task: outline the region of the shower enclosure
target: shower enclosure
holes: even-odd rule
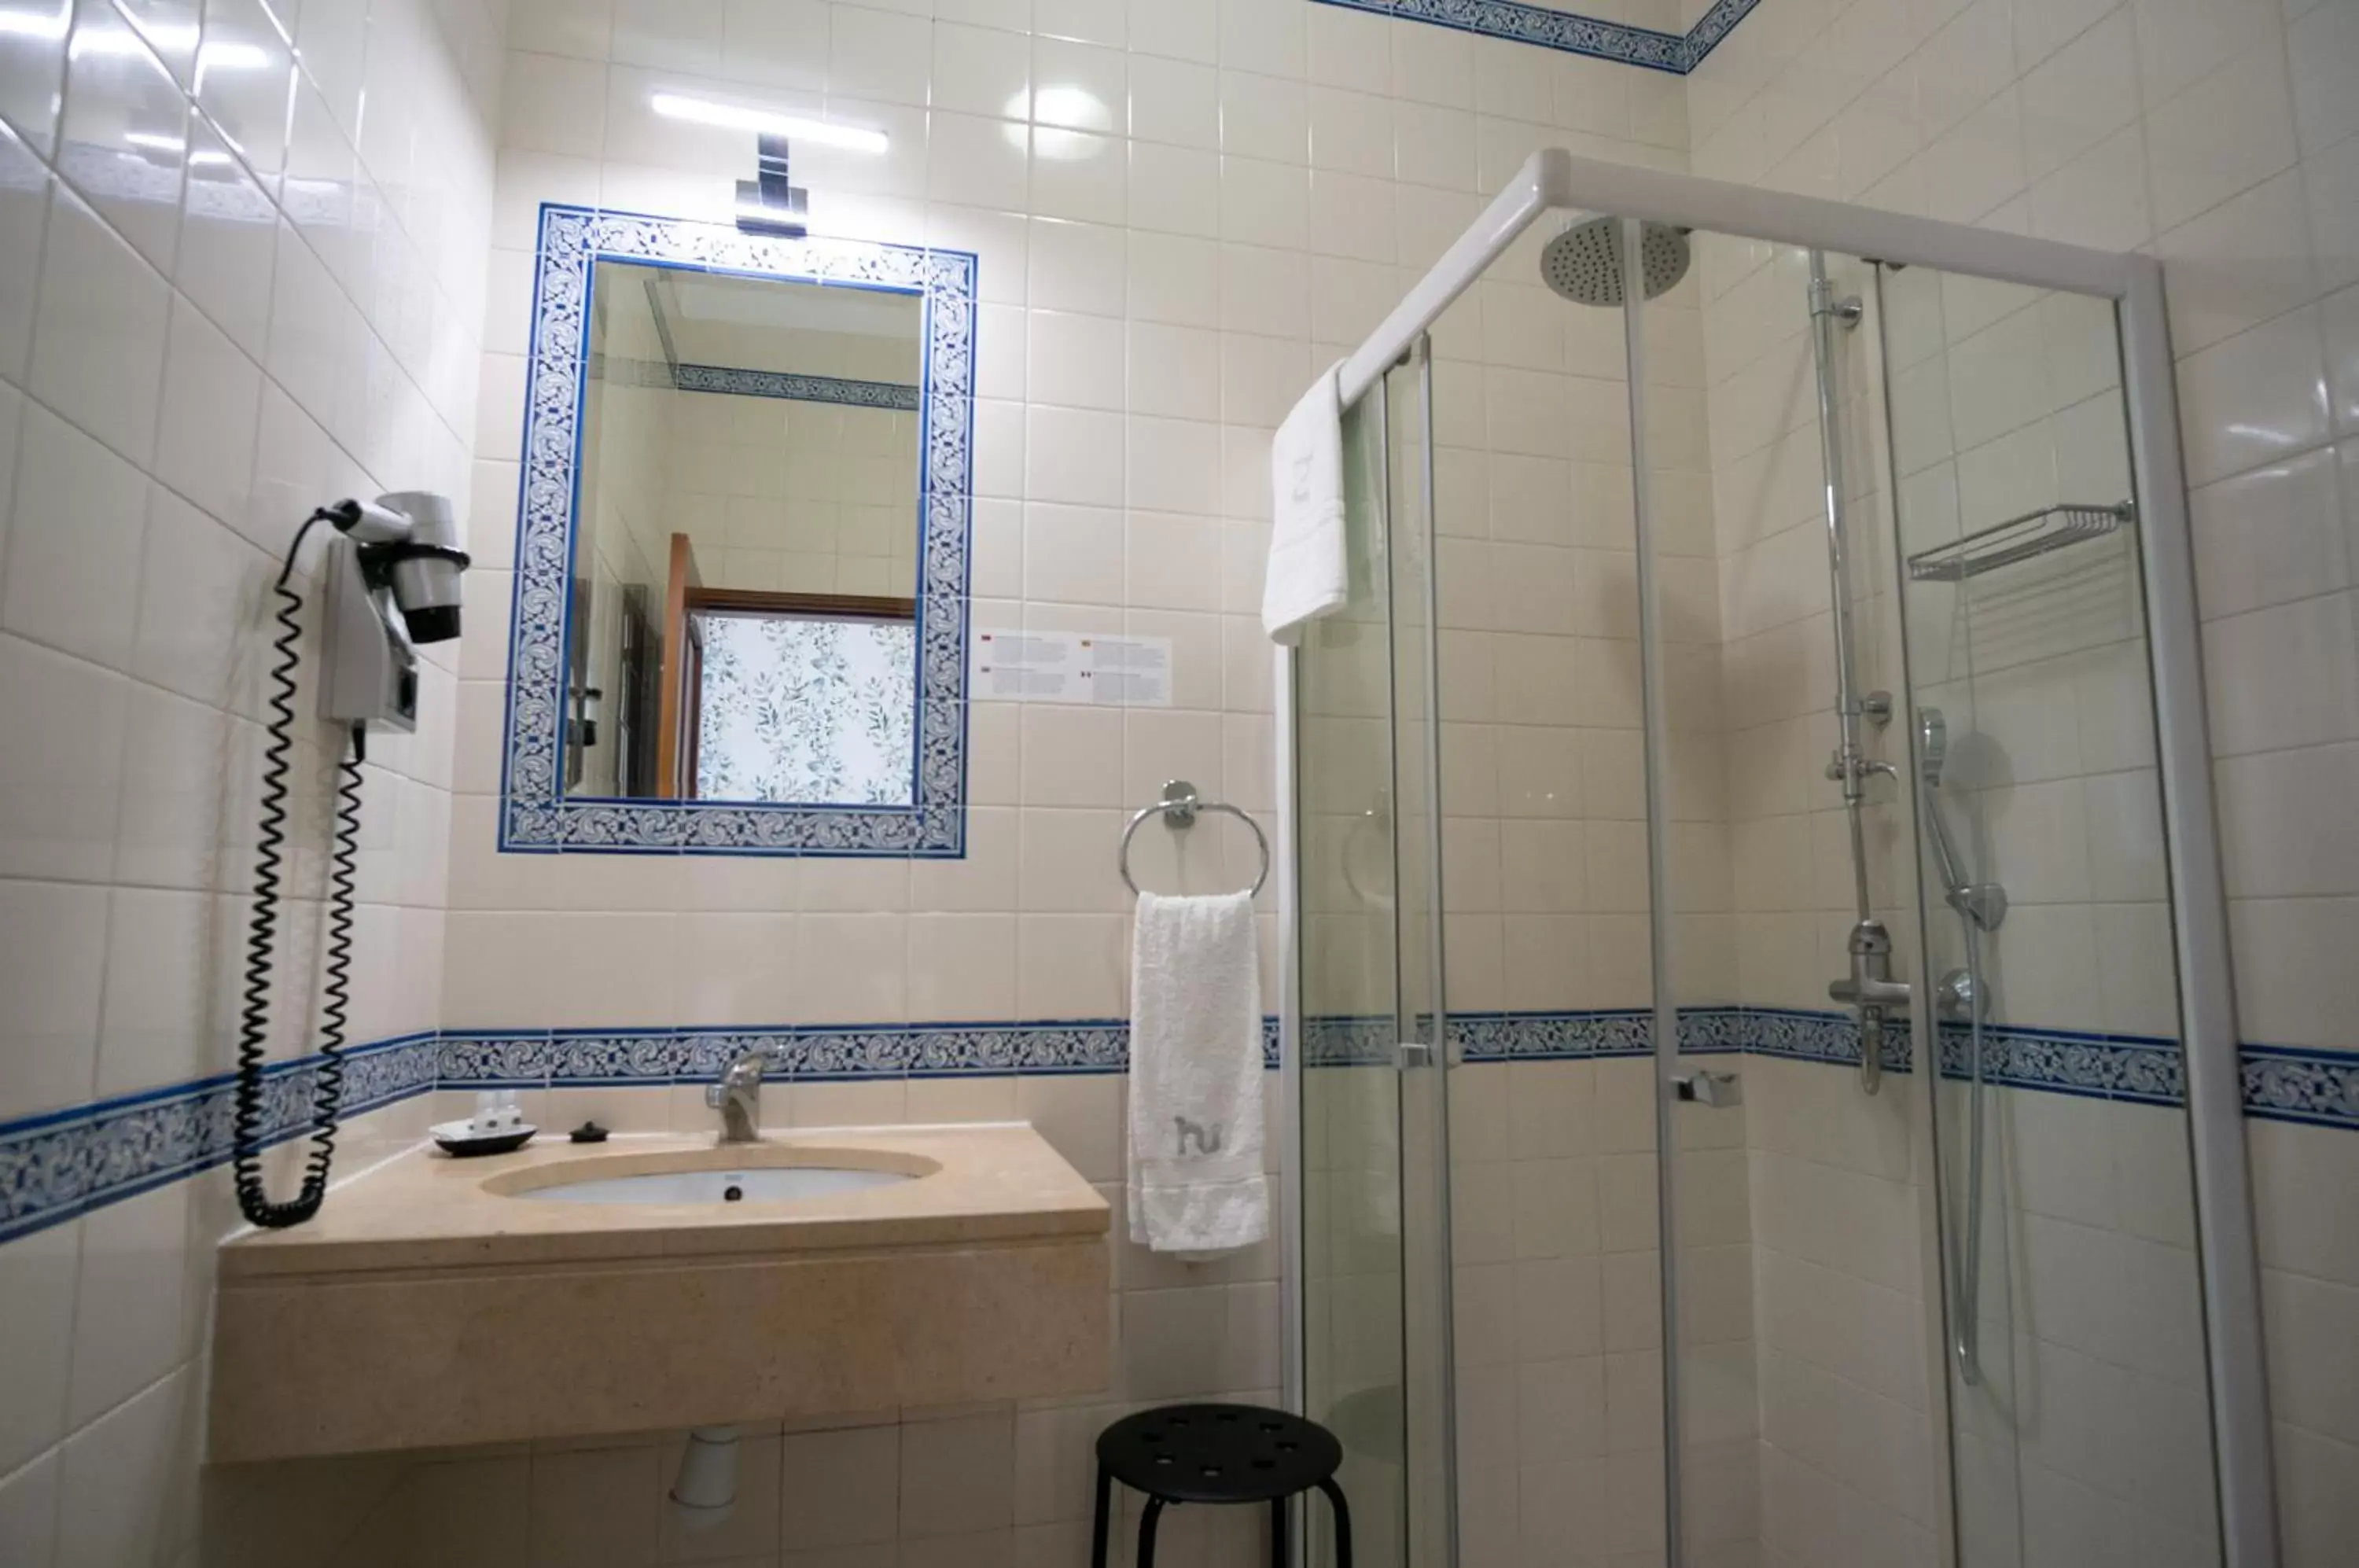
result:
[[[2151,262],[1546,153],[1542,152],[1344,365],[1352,598],[1278,657],[1290,1172],[1292,1393],[1343,1439],[1363,1560],[1408,1565],[2267,1564],[2275,1560],[2239,1094],[2160,280]]]

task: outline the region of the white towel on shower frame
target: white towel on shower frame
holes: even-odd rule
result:
[[[1273,526],[1266,571],[1263,615],[1266,633],[1279,643],[1297,640],[1302,624],[1342,608],[1348,598],[1349,580],[1339,365],[1321,376],[1290,412],[1275,437],[1272,449]]]

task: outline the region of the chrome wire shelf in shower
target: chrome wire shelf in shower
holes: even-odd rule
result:
[[[2114,533],[2135,520],[2136,507],[2131,501],[2106,506],[2062,503],[1981,529],[1958,540],[1910,556],[1908,564],[1912,580],[1957,582],[2079,542]]]

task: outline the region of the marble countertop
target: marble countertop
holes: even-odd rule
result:
[[[291,1230],[239,1232],[223,1244],[218,1261],[222,1281],[396,1270],[786,1254],[832,1249],[934,1247],[1103,1235],[1111,1227],[1108,1203],[1027,1123],[766,1131],[759,1144],[719,1147],[711,1137],[616,1137],[601,1145],[575,1146],[560,1138],[504,1155],[457,1160],[429,1145],[405,1153],[334,1188],[316,1219]],[[674,1171],[728,1171],[786,1165],[818,1165],[901,1171],[916,1179],[813,1198],[723,1204],[634,1204],[561,1202],[531,1197],[529,1189],[552,1182]]]

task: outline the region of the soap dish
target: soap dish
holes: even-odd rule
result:
[[[495,1133],[478,1134],[471,1120],[457,1120],[433,1126],[429,1130],[438,1145],[454,1157],[464,1158],[507,1153],[521,1148],[536,1135],[537,1127],[527,1124]]]

